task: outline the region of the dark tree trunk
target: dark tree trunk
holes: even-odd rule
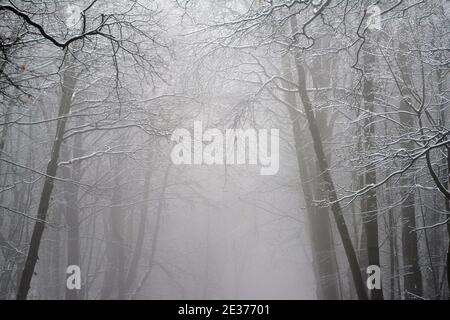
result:
[[[439,102],[440,112],[440,123],[443,128],[447,124],[446,109],[447,104],[444,98],[445,93],[446,77],[440,68],[437,73],[438,85],[438,91],[441,98]],[[448,239],[445,266],[447,277],[447,287],[449,296],[448,297],[450,300],[450,221],[448,221],[446,225],[447,229],[447,235]],[[443,159],[444,165],[445,171],[444,169],[445,175],[444,180],[447,190],[450,190],[450,144],[445,146],[446,155]],[[446,197],[445,202],[445,207],[446,211],[450,214],[450,197]]]
[[[402,234],[402,246],[404,281],[405,299],[414,299],[423,295],[423,291],[422,276],[419,263],[418,241],[417,234],[415,231],[416,227],[415,194],[410,191],[410,187],[414,182],[409,175],[400,177],[400,191],[403,202],[401,206]],[[411,72],[411,63],[407,61],[408,48],[400,41],[398,63],[402,74],[403,82],[400,88],[402,98],[400,102],[400,111],[399,116],[401,124],[408,130],[414,130],[414,120],[411,114],[412,110],[408,105],[412,102],[409,95],[408,87],[412,89]],[[414,150],[414,141],[401,142],[401,147],[407,150]]]
[[[325,299],[334,300],[339,298],[339,292],[336,278],[335,257],[334,247],[332,245],[331,233],[330,229],[331,227],[328,210],[314,206],[313,202],[314,198],[312,190],[312,180],[308,173],[312,167],[306,157],[307,153],[307,143],[301,129],[299,117],[300,113],[288,107],[293,133],[300,179],[309,223],[313,264],[314,273],[316,278],[317,296],[320,299]],[[289,59],[288,57],[283,57],[283,67],[286,78],[292,82],[293,78],[291,74]],[[286,100],[290,106],[297,107],[297,100],[294,93],[286,93]],[[315,182],[320,179],[314,179]]]
[[[351,271],[356,291],[359,299],[368,299],[367,294],[364,281],[363,281],[360,268],[356,255],[340,205],[337,201],[338,199],[332,178],[330,173],[330,169],[324,151],[320,133],[306,87],[306,76],[304,68],[302,64],[303,62],[298,55],[296,58],[296,65],[298,80],[299,93],[306,116],[313,143],[319,169],[322,171],[321,175],[325,185],[327,193],[327,198],[330,202],[334,218],[344,247]],[[295,19],[291,19],[293,30],[298,30]]]
[[[30,245],[21,278],[17,294],[17,300],[26,300],[33,275],[38,258],[38,254],[41,240],[45,227],[50,200],[54,184],[54,178],[56,174],[58,166],[58,160],[66,124],[67,116],[70,112],[71,102],[76,82],[76,77],[72,64],[66,63],[67,68],[64,71],[62,87],[62,96],[59,107],[57,126],[55,138],[52,148],[50,161],[47,166],[44,183],[40,198],[37,215],[37,220],[34,226],[31,238]]]
[[[378,238],[378,213],[377,194],[375,189],[369,189],[362,197],[362,202],[361,206],[366,237],[368,264],[380,267],[380,262]],[[366,152],[370,152],[373,147],[373,138],[375,134],[375,125],[374,120],[371,114],[374,114],[374,106],[375,88],[374,81],[376,60],[374,54],[370,53],[365,53],[363,58],[364,60],[364,79],[363,88],[364,110],[368,113],[363,124],[364,140],[363,146]],[[376,185],[376,169],[375,165],[371,164],[365,167],[364,178],[364,186],[372,185]],[[383,292],[381,288],[379,289],[373,288],[370,292],[371,299],[376,300],[383,300]],[[374,47],[369,45],[370,52],[374,52]]]

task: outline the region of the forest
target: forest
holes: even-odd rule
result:
[[[302,299],[315,300],[449,300],[450,289],[450,0],[0,0],[0,300]]]

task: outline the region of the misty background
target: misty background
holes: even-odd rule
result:
[[[450,181],[449,90],[450,6],[448,1],[389,0],[383,1],[326,0],[159,0],[1,1],[0,9],[0,299],[440,299],[448,299],[450,283]],[[279,173],[266,176],[260,174],[260,165],[173,165],[171,132],[182,127],[192,131],[194,121],[202,121],[205,129],[280,129]],[[66,285],[68,265],[80,266],[81,290],[71,290]],[[367,266],[380,266],[382,288],[367,288]]]

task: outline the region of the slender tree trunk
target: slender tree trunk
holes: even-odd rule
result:
[[[328,292],[329,299],[336,299],[341,298],[340,291],[341,291],[339,270],[337,263],[336,254],[334,245],[333,232],[330,219],[330,208],[323,206],[314,206],[313,221],[315,240],[318,245],[318,259],[328,273],[323,275],[322,281]],[[313,59],[313,68],[315,72],[311,76],[313,85],[316,89],[315,94],[315,98],[320,104],[328,102],[330,88],[332,85],[331,72],[332,74],[332,62],[331,58],[318,55]],[[315,177],[312,181],[315,201],[321,201],[327,198],[327,194],[326,186],[321,176],[321,171],[319,167],[313,165],[312,171],[316,172]],[[315,114],[317,124],[322,135],[321,137],[326,140],[331,137],[333,130],[333,124],[328,124],[329,112],[324,110],[318,110]],[[316,40],[316,47],[326,49],[330,42],[328,38],[324,38]],[[331,153],[324,150],[327,159],[331,162]],[[312,149],[305,154],[312,154]]]
[[[423,296],[422,276],[419,263],[418,241],[417,234],[415,231],[416,227],[415,195],[409,189],[414,182],[409,175],[400,177],[400,191],[403,202],[401,206],[402,228],[402,246],[405,298],[408,299]],[[408,87],[412,88],[412,82],[410,76],[412,71],[410,63],[407,56],[408,52],[407,48],[404,43],[400,42],[398,62],[402,74],[403,82],[400,89],[402,97],[400,104],[400,112],[399,116],[401,124],[407,129],[414,130],[414,120],[411,114],[412,111],[408,104],[413,102],[409,97]],[[407,141],[400,144],[406,150],[410,150],[414,149],[414,141]]]
[[[450,300],[450,221],[446,222],[448,241],[447,245],[446,260],[446,265],[445,267],[447,275],[447,284],[449,296],[448,297]],[[447,190],[450,190],[450,146],[447,146],[447,171]],[[449,214],[450,216],[450,201],[449,199],[445,199],[445,206],[446,210]]]
[[[328,195],[328,199],[331,203],[331,207],[333,214],[347,257],[351,271],[356,291],[359,299],[368,299],[367,294],[356,255],[347,227],[340,204],[337,201],[337,196],[333,181],[329,169],[328,163],[324,152],[320,134],[309,97],[306,88],[306,78],[304,69],[299,56],[296,60],[296,65],[299,82],[299,93],[303,104],[313,142],[313,144],[319,168],[322,172],[322,178],[326,187]],[[296,26],[294,26],[293,30],[297,30]]]
[[[343,214],[342,209],[339,203],[337,195],[331,175],[327,159],[325,155],[319,128],[317,124],[312,105],[306,87],[306,72],[303,66],[303,62],[298,52],[295,61],[298,79],[298,89],[308,123],[309,128],[311,135],[319,169],[322,171],[321,175],[324,182],[327,193],[327,199],[330,201],[333,214],[349,264],[358,298],[362,300],[367,300],[368,298],[358,261]],[[290,18],[292,31],[298,30],[297,22],[294,18]]]
[[[322,210],[313,205],[314,197],[311,188],[311,178],[308,173],[308,167],[311,167],[306,157],[307,151],[305,138],[302,134],[299,117],[300,113],[288,107],[288,111],[290,116],[295,144],[297,161],[301,185],[310,227],[311,246],[314,272],[316,279],[317,293],[318,299],[327,299],[334,300],[339,298],[339,291],[335,275],[336,273],[335,262],[335,251],[332,245],[329,215],[328,210]],[[291,74],[289,59],[286,55],[283,59],[283,67],[286,78],[292,82],[293,78]],[[297,100],[294,93],[286,93],[286,100],[292,107],[297,107]]]
[[[364,61],[364,77],[363,90],[364,108],[368,114],[365,118],[363,129],[364,137],[364,148],[366,153],[370,152],[373,147],[373,138],[375,134],[375,125],[373,117],[370,115],[374,113],[374,106],[375,88],[374,81],[376,60],[374,54],[374,50],[373,46],[369,46],[363,57]],[[363,222],[365,229],[367,250],[368,264],[380,267],[380,262],[378,238],[378,204],[376,189],[370,189],[362,197],[362,205]],[[376,168],[373,163],[365,167],[364,178],[364,186],[376,184]],[[379,289],[373,288],[370,292],[371,299],[376,300],[383,300],[383,292],[381,288]]]
[[[53,243],[52,244],[52,252],[51,256],[53,272],[52,283],[54,287],[53,293],[54,299],[61,299],[61,290],[64,283],[62,275],[61,264],[61,256],[62,252],[61,247],[61,230],[59,229],[51,230],[53,234],[52,239]],[[54,223],[58,226],[62,224],[60,212],[63,212],[64,206],[58,203],[56,213],[54,217]]]
[[[76,265],[80,267],[80,241],[79,226],[80,228],[79,215],[78,198],[79,188],[79,184],[65,184],[65,191],[66,209],[65,214],[68,231],[67,250],[67,265]],[[71,180],[77,182],[81,180],[81,161],[77,161],[73,163],[69,176]],[[82,154],[82,135],[76,135],[74,139],[72,156],[75,158],[79,158]],[[65,296],[66,300],[77,300],[82,296],[82,292],[73,289],[69,290],[66,286]],[[79,117],[77,121],[77,126],[81,125]]]
[[[444,129],[447,123],[446,110],[446,103],[444,98],[445,94],[446,77],[443,73],[441,69],[438,69],[437,75],[438,85],[438,90],[440,98],[439,104],[440,112],[440,124]],[[447,285],[448,292],[449,294],[448,298],[450,299],[450,221],[448,221],[446,225],[447,229],[447,235],[448,239],[446,257],[446,262]],[[450,190],[450,145],[445,146],[446,150],[446,157],[443,158],[444,166],[446,174],[444,180],[447,190]],[[445,209],[450,215],[450,199],[446,198],[445,200]]]
[[[125,264],[123,229],[123,220],[122,211],[119,206],[123,198],[122,194],[124,190],[121,187],[121,159],[118,159],[119,163],[115,165],[113,170],[114,174],[114,185],[111,204],[112,206],[110,212],[109,221],[105,221],[108,225],[106,239],[107,237],[107,259],[108,263],[103,284],[102,293],[102,299],[112,299],[115,289],[117,289],[117,299],[123,299],[125,295],[125,283],[124,262]]]
[[[0,156],[3,156],[3,150],[4,150],[8,134],[8,129],[9,125],[7,123],[9,122],[10,114],[12,110],[13,104],[12,100],[7,103],[7,107],[5,113],[5,124],[2,125],[2,130],[0,138]]]
[[[16,263],[17,258],[14,257],[17,255],[16,248],[20,247],[21,243],[21,231],[23,228],[24,220],[22,216],[14,215],[10,218],[9,227],[9,231],[6,239],[0,233],[0,246],[4,259],[4,266],[1,274],[0,275],[0,300],[2,297],[7,298],[9,295],[9,289],[14,282],[13,279],[13,274],[14,266]],[[18,186],[13,190],[12,208],[19,211],[23,211],[26,207],[24,200],[26,192],[27,186]],[[22,145],[21,141],[22,133],[17,131],[17,136],[15,143],[17,149],[20,150]],[[12,103],[9,103],[6,118],[12,110]],[[0,216],[0,229],[3,222],[3,215]],[[14,154],[16,159],[20,157],[19,151]],[[16,173],[18,169],[13,167],[11,170]],[[4,134],[7,129],[7,125],[6,124],[2,134]],[[2,204],[4,200],[3,193],[0,202]],[[5,173],[5,180],[8,175]],[[4,142],[6,138],[2,138]],[[4,149],[0,149],[0,152]]]
[[[62,96],[59,107],[57,126],[55,138],[52,148],[50,161],[47,166],[44,183],[40,198],[37,215],[37,220],[34,226],[31,238],[30,245],[21,278],[17,294],[17,299],[22,300],[26,299],[30,288],[30,285],[38,258],[38,254],[41,240],[44,230],[51,196],[54,184],[54,178],[57,172],[59,155],[65,129],[67,117],[70,111],[71,102],[76,82],[76,78],[73,65],[66,61],[66,68],[64,71],[62,87]]]
[[[138,295],[141,291],[149,278],[153,269],[155,263],[155,259],[159,235],[161,218],[162,214],[165,204],[165,195],[170,172],[171,164],[169,164],[164,174],[162,188],[156,212],[156,216],[155,227],[153,233],[152,239],[151,250],[149,260],[149,266],[147,271],[144,275],[142,280],[139,284],[137,288],[132,297],[134,299],[136,299]]]
[[[395,283],[396,277],[396,271],[398,271],[397,265],[398,261],[397,252],[397,243],[396,245],[397,237],[397,227],[395,218],[394,214],[395,214],[394,208],[390,207],[387,212],[388,217],[387,222],[387,231],[389,239],[389,256],[390,278],[390,300],[395,300],[395,291],[396,287]],[[389,204],[393,201],[390,194],[390,190],[391,186],[388,182],[386,185],[387,190],[386,195],[386,203]]]
[[[136,278],[139,261],[141,257],[147,221],[147,217],[149,213],[149,204],[150,188],[151,170],[148,170],[145,175],[144,185],[143,189],[144,191],[143,198],[143,202],[141,208],[138,230],[138,234],[137,236],[136,243],[126,280],[127,292],[132,288]]]

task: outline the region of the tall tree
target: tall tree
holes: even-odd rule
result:
[[[37,220],[34,226],[31,238],[30,245],[21,278],[17,294],[17,299],[20,300],[26,299],[30,287],[31,279],[33,275],[38,258],[38,254],[41,240],[45,227],[50,200],[58,167],[58,161],[67,119],[70,113],[71,103],[77,79],[77,67],[72,58],[68,56],[63,73],[62,90],[62,94],[59,106],[57,126],[55,137],[52,148],[51,157],[46,170],[44,183],[40,198],[37,215]]]
[[[365,49],[363,57],[364,70],[363,77],[363,90],[362,90],[364,109],[366,113],[364,117],[363,126],[363,137],[364,141],[363,145],[365,153],[370,153],[374,146],[373,140],[375,135],[375,120],[373,116],[375,109],[374,103],[376,86],[374,82],[376,77],[376,67],[375,46],[369,42],[369,44]],[[366,237],[368,264],[371,265],[380,266],[380,260],[378,234],[378,202],[376,189],[369,189],[362,197],[361,206]],[[376,175],[376,167],[374,163],[371,163],[364,167],[363,182],[364,180],[363,188],[371,185],[375,185],[377,180]],[[375,288],[369,291],[371,298],[375,300],[383,300],[383,290]],[[375,37],[368,41],[377,41]],[[368,38],[371,35],[369,31]]]

